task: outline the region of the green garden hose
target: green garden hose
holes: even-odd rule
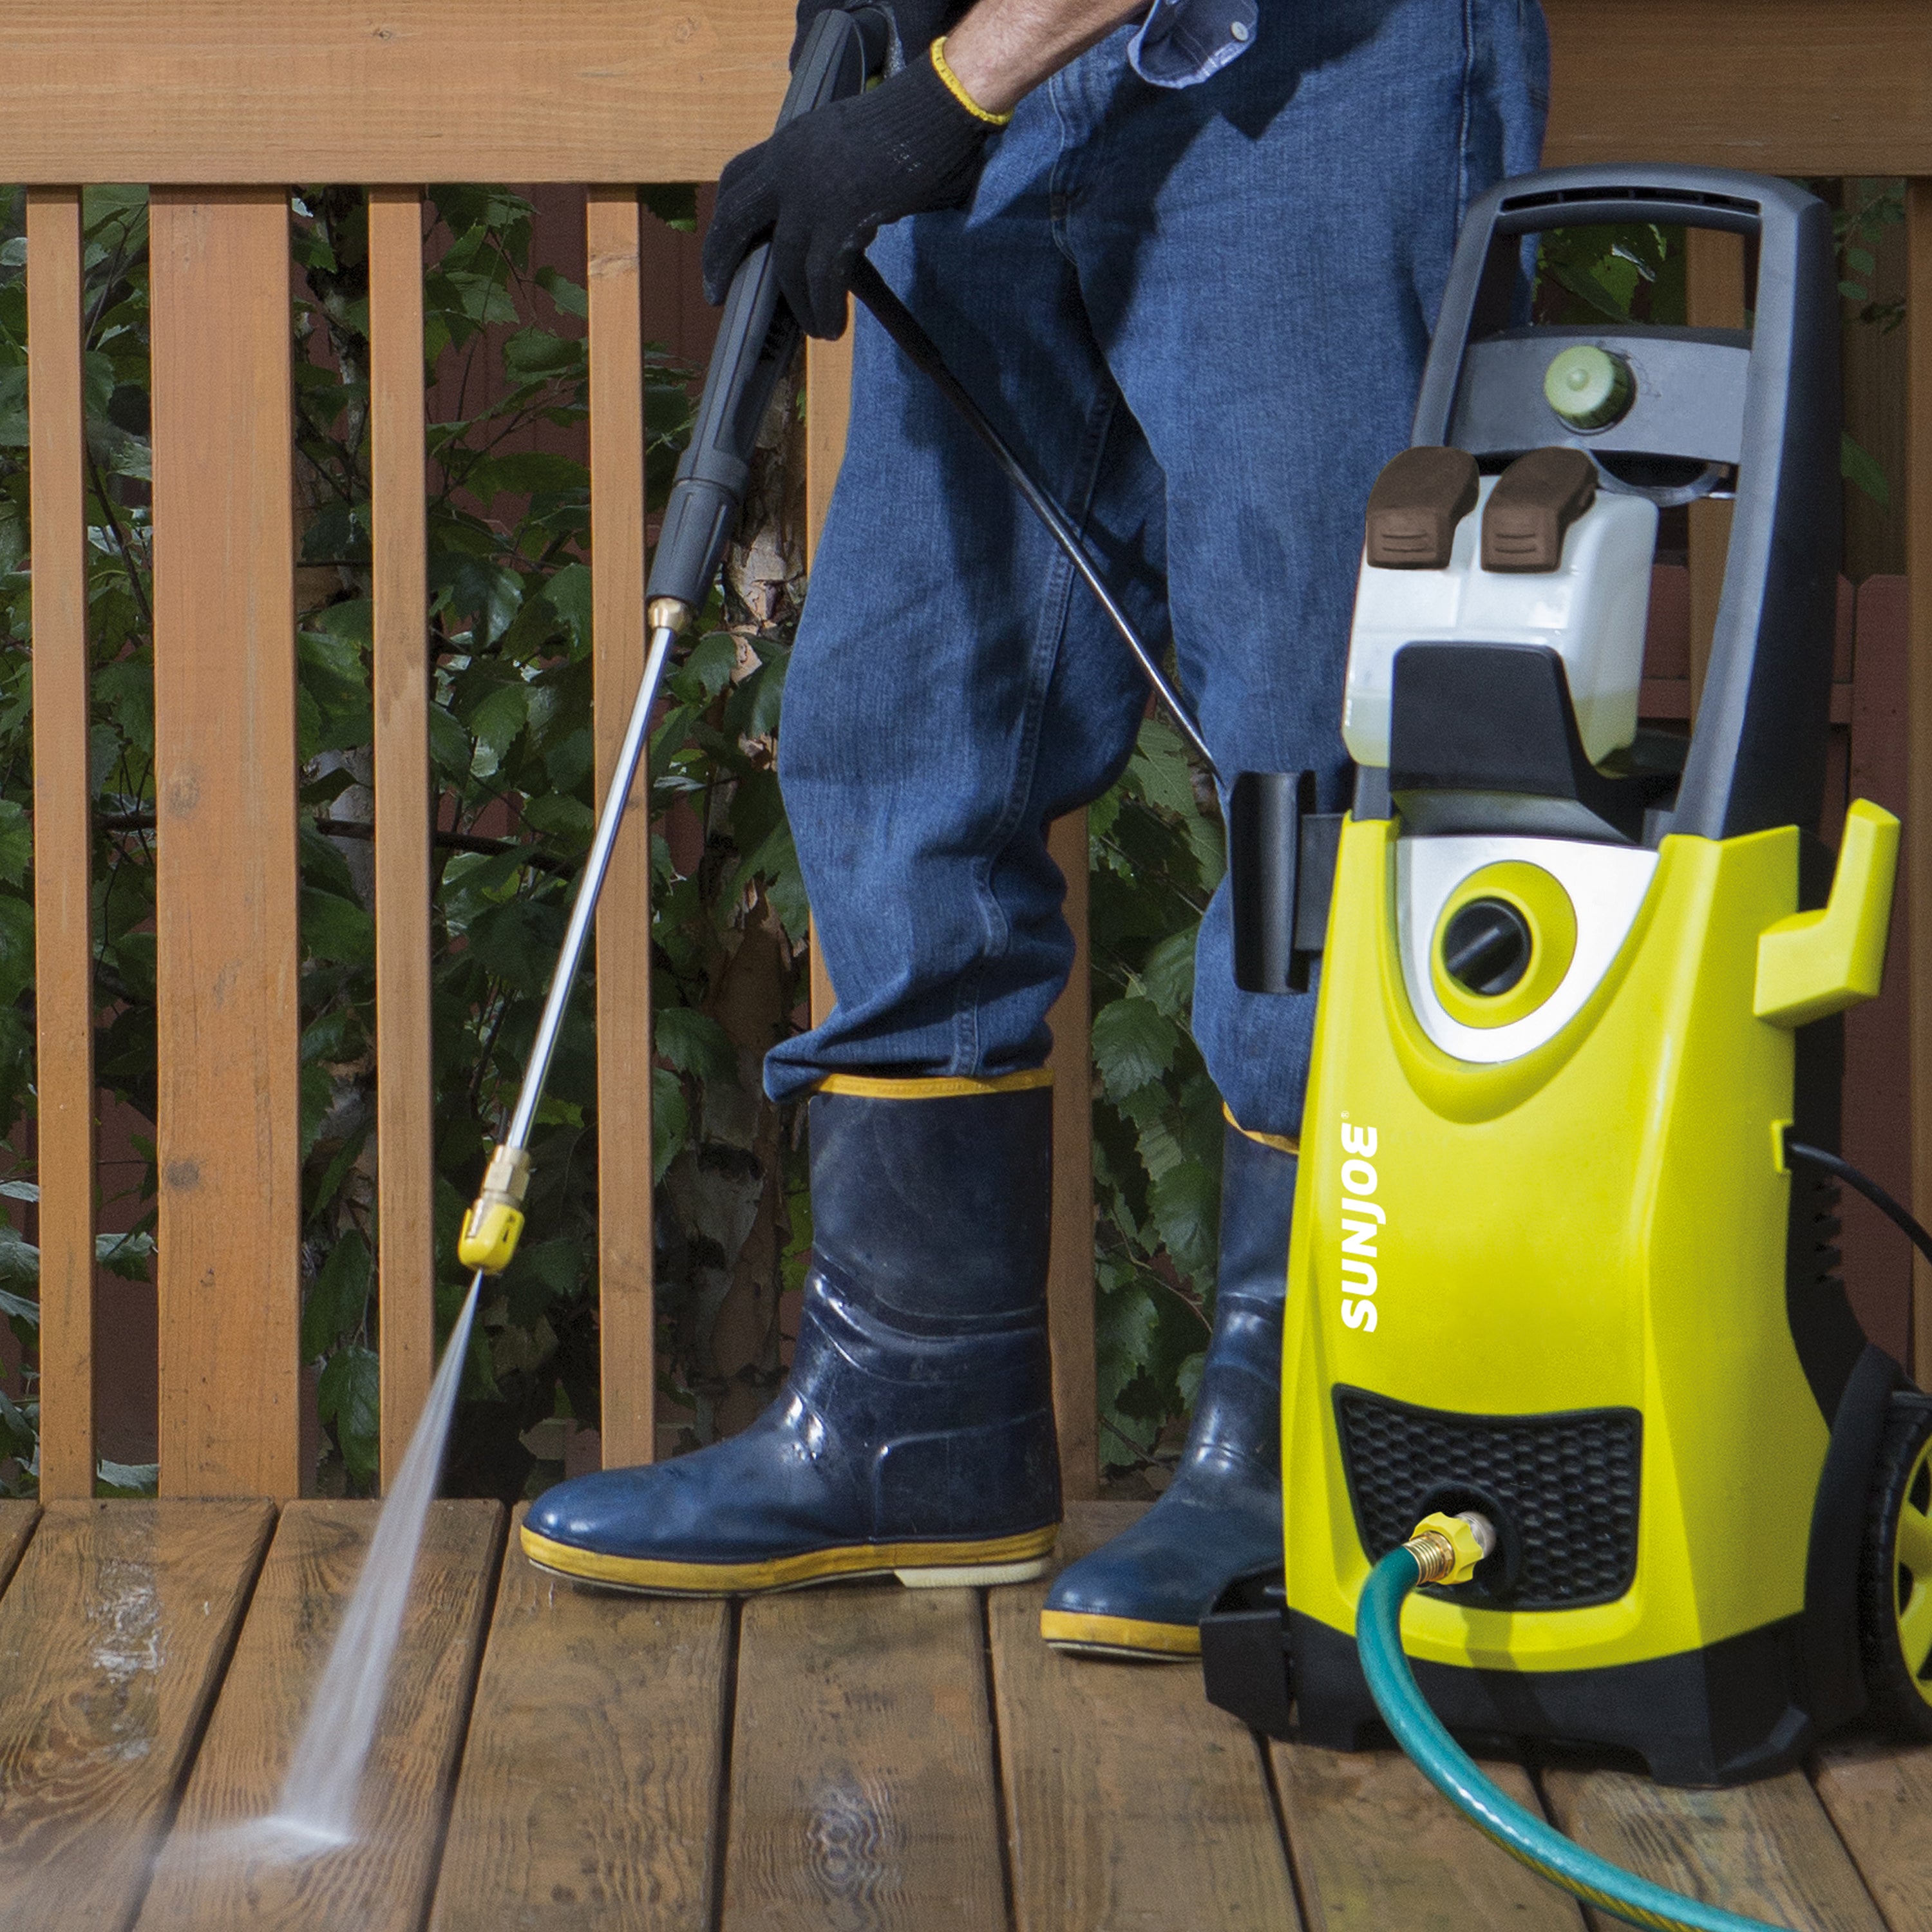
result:
[[[1404,1652],[1399,1624],[1407,1594],[1424,1578],[1427,1554],[1406,1544],[1380,1560],[1370,1574],[1358,1605],[1357,1638],[1360,1660],[1374,1702],[1398,1744],[1434,1786],[1482,1832],[1529,1868],[1593,1906],[1630,1923],[1664,1932],[1781,1932],[1781,1929],[1690,1899],[1629,1873],[1583,1849],[1507,1797],[1459,1748],[1420,1695]]]

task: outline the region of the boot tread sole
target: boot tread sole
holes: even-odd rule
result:
[[[968,1540],[866,1544],[837,1546],[746,1563],[711,1564],[627,1557],[587,1550],[547,1538],[525,1525],[520,1532],[524,1553],[536,1567],[576,1580],[647,1594],[706,1597],[767,1593],[806,1587],[816,1583],[891,1574],[914,1587],[953,1587],[1029,1580],[1042,1573],[1060,1528],[1055,1523],[1002,1538]]]

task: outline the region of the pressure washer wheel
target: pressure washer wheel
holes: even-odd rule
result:
[[[1912,1393],[1894,1397],[1875,1466],[1862,1561],[1859,1621],[1867,1687],[1875,1714],[1907,1735],[1932,1739],[1932,1399]]]

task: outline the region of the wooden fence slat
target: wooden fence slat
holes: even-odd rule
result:
[[[1909,926],[1914,935],[1932,934],[1932,178],[1918,178],[1906,183],[1908,364],[1906,503],[1910,638],[1907,668],[1908,801],[1903,847]],[[1932,946],[1921,938],[1910,950],[1912,1209],[1921,1222],[1932,1221]],[[1932,1265],[1916,1254],[1913,1260],[1912,1370],[1921,1387],[1932,1386]]]
[[[789,9],[758,0],[547,0],[538,7],[494,9],[481,28],[474,0],[388,0],[378,12],[354,0],[312,0],[298,10],[246,0],[124,0],[76,8],[68,0],[8,0],[6,61],[0,64],[0,180],[140,182],[189,184],[450,181],[593,183],[715,180],[727,158],[768,134],[784,87],[793,23]]]
[[[714,1838],[730,1712],[725,1706],[732,1616],[723,1601],[669,1599],[575,1588],[535,1569],[514,1546],[526,1506],[518,1506],[476,1696],[430,1923],[432,1932],[502,1932],[508,1924],[584,1932],[712,1932]]]
[[[596,182],[715,179],[725,158],[766,134],[784,86],[791,14],[766,0],[552,0],[540,8],[500,9],[480,33],[471,0],[392,0],[377,15],[349,0],[317,0],[296,11],[242,0],[122,0],[104,33],[102,6],[75,8],[70,0],[9,0],[7,61],[0,68],[0,180],[224,182],[446,180]],[[1932,97],[1926,89],[1923,0],[1864,0],[1828,9],[1800,0],[1548,0],[1556,58],[1548,152],[1553,161],[1672,160],[1816,176],[1932,174]]]
[[[909,1591],[890,1583],[838,1593],[835,1615],[815,1594],[780,1594],[748,1600],[741,1622],[722,1924],[727,1932],[788,1932],[807,1925],[1004,1932],[997,1804],[979,1598],[970,1591]]]
[[[849,325],[844,334],[834,341],[808,338],[806,345],[806,487],[808,560],[815,551],[844,456],[849,421],[854,328]]]
[[[1707,497],[1688,506],[1690,631],[1690,716],[1695,718],[1707,671],[1724,574],[1732,520],[1732,503]],[[1741,236],[1692,228],[1686,232],[1687,321],[1695,327],[1742,328],[1744,320],[1744,252]]]
[[[430,909],[431,870],[428,727],[430,663],[428,640],[422,194],[418,188],[375,187],[368,191],[373,620],[374,758],[381,1466],[386,1480],[398,1469],[428,1392],[434,1366],[434,1141]]]
[[[1042,1643],[1038,1629],[1044,1582],[988,1592],[994,1684],[1017,1932],[1117,1932],[1117,1928],[1189,1928],[1189,1932],[1294,1932],[1300,1922],[1256,1738],[1233,1718],[1206,1702],[1198,1669],[1187,1665],[1125,1666],[1060,1655]],[[1070,1510],[1058,1552],[1062,1562],[1076,1560],[1132,1522],[1141,1505],[1088,1502]]]
[[[39,1180],[40,1494],[49,1499],[92,1497],[95,1467],[93,1382],[95,1178],[89,798],[89,674],[82,357],[82,206],[77,188],[30,190],[27,206],[29,418],[32,519],[37,1147]]]
[[[1862,0],[1821,9],[1814,0],[1544,0],[1554,52],[1546,164],[1624,162],[1634,158],[1806,176],[1932,174],[1932,92],[1927,88],[1928,48],[1922,0]]]
[[[170,1496],[298,1494],[298,1037],[290,278],[286,191],[158,189],[151,200],[158,989],[160,1483]]]
[[[414,1932],[421,1925],[462,1741],[502,1546],[503,1509],[490,1500],[434,1503],[410,1587],[406,1619],[383,1695],[382,1714],[358,1795],[357,1837],[342,1848],[292,1860],[274,1844],[223,1834],[274,1812],[292,1752],[374,1533],[377,1506],[362,1502],[310,1501],[284,1510],[139,1922],[140,1932],[232,1932],[265,1926],[356,1927],[359,1932]]]
[[[0,1932],[45,1932],[49,1927],[123,1928],[142,1894],[154,1851],[221,1673],[274,1517],[266,1502],[178,1503],[124,1501],[49,1504],[0,1610]]]
[[[655,1304],[652,1246],[649,776],[644,770],[631,795],[631,816],[612,855],[596,927],[602,1455],[606,1467],[644,1464],[655,1458]],[[640,210],[634,190],[592,190],[587,201],[592,581],[596,784],[600,801],[610,782],[645,662],[644,402],[640,267]]]

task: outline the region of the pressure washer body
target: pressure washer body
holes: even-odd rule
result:
[[[1237,786],[1238,958],[1255,991],[1304,984],[1334,857],[1292,1237],[1283,1384],[1286,1570],[1276,1594],[1232,1593],[1202,1632],[1210,1696],[1268,1730],[1342,1749],[1365,1744],[1376,1714],[1356,1654],[1356,1606],[1370,1570],[1432,1512],[1480,1511],[1499,1540],[1468,1582],[1416,1593],[1404,1636],[1427,1701],[1452,1729],[1628,1748],[1666,1782],[1721,1784],[1778,1770],[1865,1702],[1858,1580],[1875,1466],[1900,1372],[1864,1339],[1838,1276],[1830,1180],[1787,1160],[1787,1141],[1837,1149],[1842,1010],[1878,990],[1898,826],[1869,804],[1851,806],[1834,869],[1820,843],[1839,542],[1838,302],[1829,212],[1788,184],[1725,172],[1635,168],[1558,170],[1504,184],[1474,207],[1457,250],[1408,450],[1385,472],[1370,506],[1343,728],[1359,771],[1354,808],[1325,841],[1296,775],[1249,776]],[[1755,245],[1750,330],[1526,326],[1516,309],[1523,237],[1546,229],[1634,221],[1739,232]],[[1688,741],[1636,728],[1644,622],[1659,507],[1708,494],[1732,499],[1726,572],[1696,727]]]

